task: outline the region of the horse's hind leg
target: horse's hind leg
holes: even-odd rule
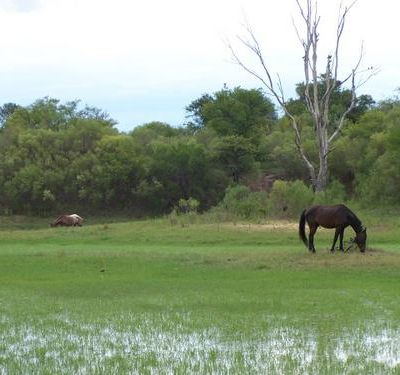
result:
[[[309,242],[309,251],[315,253],[314,238],[315,233],[318,227],[318,225],[310,225]]]
[[[331,252],[334,252],[335,251],[335,247],[338,237],[341,232],[341,228],[336,228],[333,242],[331,249]]]

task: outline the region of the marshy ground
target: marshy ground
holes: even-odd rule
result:
[[[347,253],[329,252],[333,231],[318,231],[315,241],[318,253],[310,255],[298,238],[296,222],[277,221],[258,224],[236,223],[172,225],[168,219],[130,222],[99,223],[78,228],[47,228],[43,223],[32,225],[23,220],[2,222],[0,235],[0,374],[25,373],[179,373],[291,373],[295,374],[314,373],[376,373],[395,374],[400,371],[400,227],[396,218],[387,218],[385,222],[368,222],[369,248],[364,255],[353,249]],[[350,228],[345,238],[352,235]]]

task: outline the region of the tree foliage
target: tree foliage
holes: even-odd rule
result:
[[[226,192],[230,191],[227,203],[235,193],[246,191],[246,197],[238,200],[237,211],[246,218],[257,204],[263,205],[256,212],[282,212],[282,205],[288,206],[286,214],[293,214],[304,201],[310,202],[309,178],[293,142],[293,135],[290,123],[286,116],[278,118],[271,103],[260,90],[225,89],[193,101],[190,110],[199,125],[195,132],[191,124],[178,128],[158,121],[138,126],[128,134],[119,132],[115,127],[115,122],[100,110],[86,107],[82,109],[79,102],[61,103],[57,100],[48,98],[40,99],[28,107],[13,106],[0,130],[0,210],[4,212],[45,214],[76,210],[105,211],[124,211],[138,215],[152,215],[170,212],[182,202],[195,201],[199,203],[198,210],[203,211],[221,202]],[[331,165],[328,189],[314,198],[315,203],[336,200],[355,199],[367,203],[400,205],[400,101],[395,97],[374,105],[366,95],[353,119],[343,131],[330,155]],[[298,123],[304,133],[313,132],[307,111],[293,99],[290,103],[296,106]],[[250,195],[251,189],[271,189],[271,184],[265,187],[261,182],[266,176],[272,180],[281,180],[273,188],[266,203],[266,195]],[[310,140],[304,143],[304,149],[311,159],[318,157],[314,142]],[[337,105],[346,100],[346,92],[339,91],[334,96]],[[238,185],[247,185],[247,188],[233,189]]]

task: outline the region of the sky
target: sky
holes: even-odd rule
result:
[[[280,75],[286,97],[295,97],[295,84],[303,80],[302,63],[302,50],[294,27],[295,23],[302,32],[296,0],[38,0],[0,0],[0,105],[9,102],[26,105],[46,96],[59,99],[63,102],[79,99],[85,104],[102,109],[118,122],[117,129],[130,132],[135,126],[158,120],[178,127],[186,121],[185,107],[205,93],[211,94],[225,87],[260,88],[261,84],[233,62],[227,43],[231,43],[246,63],[256,66],[250,53],[239,46],[237,36],[245,36],[244,24],[249,24],[258,38],[268,65],[274,77]],[[348,15],[342,40],[339,77],[347,75],[358,60],[362,43],[364,47],[362,69],[372,66],[379,69],[379,73],[360,88],[358,94],[370,94],[378,101],[395,95],[400,83],[400,62],[399,27],[400,0],[358,0]],[[326,56],[332,52],[340,0],[319,0],[320,26],[320,61],[323,68]]]

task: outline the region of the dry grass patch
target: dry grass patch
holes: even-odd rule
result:
[[[252,223],[226,223],[220,224],[220,227],[226,229],[231,229],[245,231],[268,231],[279,230],[298,231],[298,223],[287,221],[281,220],[283,221],[271,221],[264,223],[260,223],[256,224]]]
[[[315,254],[310,253],[306,250],[300,251],[297,249],[292,251],[244,252],[237,252],[233,254],[228,252],[220,253],[212,255],[208,254],[198,254],[195,256],[178,257],[177,260],[185,264],[233,268],[238,267],[251,268],[255,270],[275,270],[318,269],[328,268],[343,269],[359,269],[387,267],[400,269],[400,253],[385,251],[381,249],[368,249],[364,254],[357,251],[347,252],[343,253],[339,251],[332,253],[328,250],[321,250]]]

